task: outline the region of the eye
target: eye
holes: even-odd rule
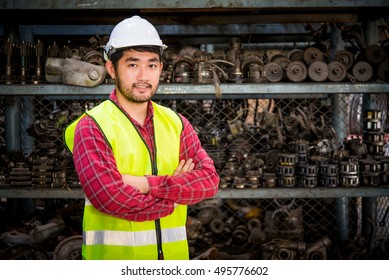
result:
[[[137,66],[138,65],[134,63],[130,63],[129,65],[128,63],[128,67],[132,68],[136,68]]]
[[[157,68],[157,64],[151,64],[150,63],[149,68],[153,69],[156,69]]]

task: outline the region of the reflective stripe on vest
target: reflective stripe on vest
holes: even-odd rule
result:
[[[141,246],[152,245],[156,244],[156,237],[155,230],[141,231],[136,232],[120,231],[111,231],[106,230],[102,231],[84,231],[83,236],[84,244],[93,245],[103,245],[126,246]],[[173,242],[177,241],[186,240],[186,230],[185,226],[180,226],[182,227],[176,228],[162,229],[162,240],[165,242]]]
[[[85,203],[83,226],[85,238],[83,248],[83,258],[88,259],[157,259],[155,221],[133,222],[111,216],[97,211],[86,198]],[[122,111],[111,101],[105,101],[86,113],[95,121],[95,122],[103,133],[112,150],[117,163],[118,170],[122,174],[131,174],[137,176],[142,176],[146,174],[153,174],[152,161],[147,147],[135,127]],[[156,152],[157,175],[172,175],[179,162],[179,154],[180,136],[182,129],[182,122],[179,116],[170,109],[153,103],[154,111],[154,125]],[[171,215],[160,219],[162,232],[162,245],[165,259],[189,259],[189,254],[185,228],[187,209],[185,205],[179,205]],[[65,129],[65,142],[70,151],[72,151],[74,138],[74,133],[78,120]],[[119,245],[116,240],[124,238]],[[144,237],[147,241],[141,241]],[[100,241],[95,243],[96,239]]]

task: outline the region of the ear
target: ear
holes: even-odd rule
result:
[[[113,61],[108,60],[110,61],[107,61],[105,65],[108,73],[111,77],[113,79],[115,79],[115,71],[114,66],[112,62]]]

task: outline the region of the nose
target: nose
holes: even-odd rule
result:
[[[138,81],[147,81],[149,80],[149,76],[148,67],[146,66],[140,66],[138,71],[138,75],[137,77]]]

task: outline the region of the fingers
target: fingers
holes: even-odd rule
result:
[[[188,159],[185,163],[183,167],[182,168],[180,173],[189,172],[193,170],[194,168],[194,166],[193,159]]]
[[[186,161],[185,160],[181,160],[179,164],[173,174],[173,175],[177,175],[180,174],[181,170],[185,164]]]
[[[195,165],[193,162],[193,159],[189,159],[187,160],[181,160],[178,166],[174,172],[173,175],[176,175],[181,174],[187,172],[189,172],[193,170]]]

